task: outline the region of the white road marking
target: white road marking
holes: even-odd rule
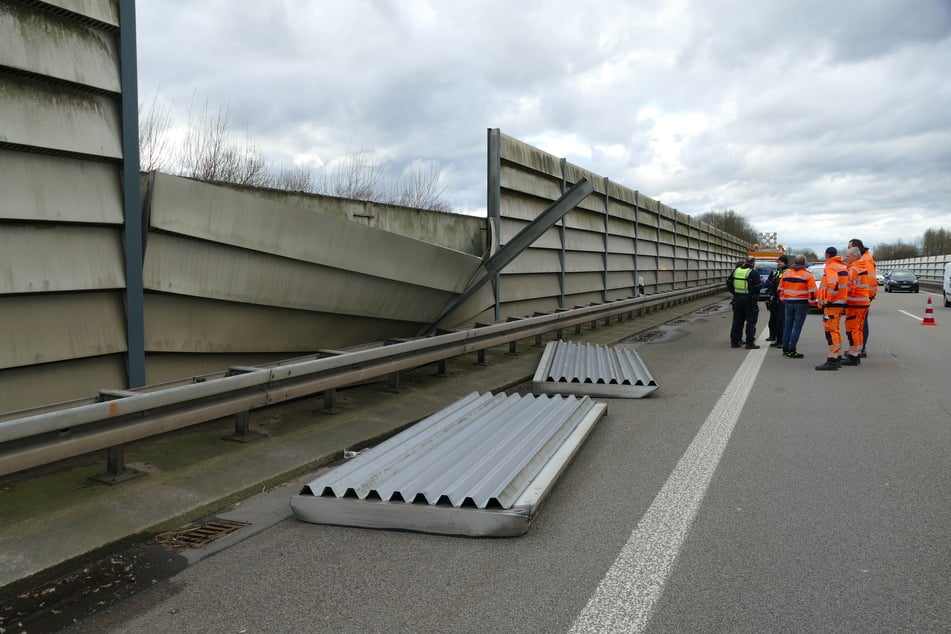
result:
[[[640,632],[646,627],[657,601],[661,595],[674,562],[688,533],[737,420],[749,395],[768,348],[749,352],[695,437],[588,602],[571,627],[570,633]]]
[[[898,312],[921,321],[923,320],[923,317],[918,316],[900,309]]]

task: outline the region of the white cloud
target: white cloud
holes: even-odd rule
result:
[[[336,0],[253,3],[242,0],[153,0],[137,3],[140,91],[144,101],[157,91],[181,119],[194,100],[229,109],[233,129],[250,134],[266,157],[277,165],[331,165],[356,148],[386,161],[396,175],[412,164],[438,164],[450,186],[447,194],[461,211],[484,210],[486,128],[495,128],[691,214],[730,207],[747,216],[758,230],[778,232],[783,243],[818,248],[859,235],[869,244],[895,240],[914,241],[929,227],[951,225],[951,87],[946,68],[951,55],[951,4],[944,0],[917,0],[913,4],[882,0],[781,0],[756,4],[740,0],[593,0],[583,5],[562,0],[541,3]]]

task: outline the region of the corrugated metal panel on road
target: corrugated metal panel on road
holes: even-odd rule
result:
[[[642,398],[658,388],[656,382],[634,349],[621,346],[610,347],[561,341],[548,342],[533,379],[533,389],[534,393],[569,394],[623,398]]]
[[[525,533],[536,508],[598,419],[605,413],[607,406],[585,397],[498,395],[474,393],[311,481],[291,502],[297,517],[309,522],[452,534],[505,536]]]

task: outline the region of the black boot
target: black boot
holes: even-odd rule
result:
[[[846,354],[844,358],[841,363],[842,366],[858,366],[860,363],[860,357],[854,355]]]
[[[829,371],[838,370],[840,366],[834,359],[827,359],[825,363],[815,366],[815,370],[820,371]]]

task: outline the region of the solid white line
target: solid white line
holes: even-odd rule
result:
[[[639,632],[644,629],[663,590],[673,564],[687,535],[741,411],[751,392],[753,383],[766,355],[767,347],[749,353],[695,437],[588,602],[571,627],[571,633]]]
[[[903,310],[899,310],[897,311],[903,314],[916,319],[920,321],[923,321],[923,317],[918,316],[907,312]]]

